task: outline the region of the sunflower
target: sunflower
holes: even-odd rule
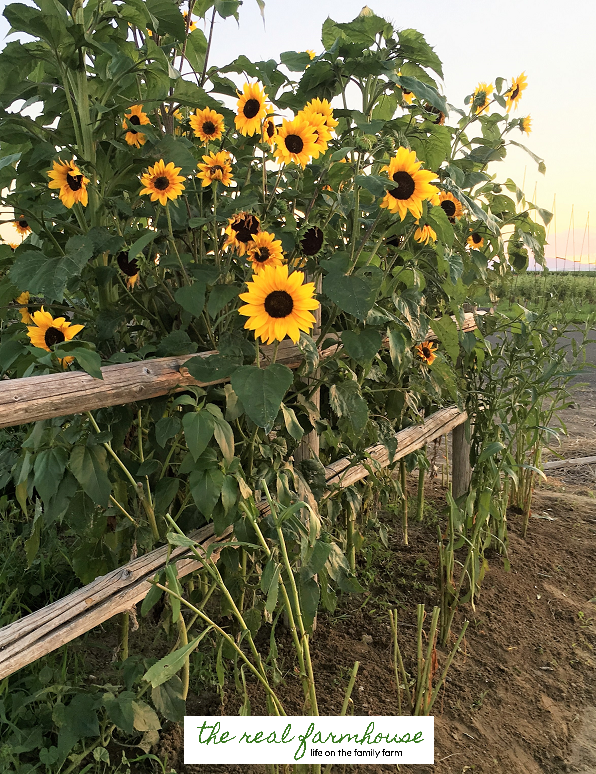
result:
[[[253,275],[252,282],[247,283],[248,292],[240,294],[240,298],[247,303],[238,310],[240,314],[249,318],[244,327],[255,332],[255,336],[265,343],[270,344],[274,341],[282,341],[287,334],[295,344],[300,340],[300,330],[310,332],[316,320],[310,311],[319,308],[319,302],[314,299],[314,283],[304,283],[304,272],[296,271],[289,275],[287,265],[277,266],[266,266],[257,274]]]
[[[437,176],[432,172],[419,169],[423,163],[416,160],[416,151],[410,151],[400,146],[395,157],[380,172],[387,171],[391,179],[396,183],[396,187],[388,190],[380,205],[393,213],[398,213],[402,221],[409,210],[418,219],[422,214],[422,202],[438,193],[438,189],[429,182]]]
[[[247,248],[248,257],[252,264],[253,271],[256,273],[260,272],[266,266],[276,266],[281,264],[283,259],[282,243],[281,240],[275,240],[275,235],[266,231],[262,231],[254,235],[253,239],[248,243]]]
[[[448,192],[441,192],[439,196],[439,205],[443,210],[452,224],[463,215],[463,209],[461,204],[457,198],[452,194]]]
[[[446,117],[444,113],[437,108],[427,103],[424,107],[425,111],[434,115],[436,117],[433,119],[426,119],[431,121],[436,125],[444,125]]]
[[[150,118],[142,111],[142,105],[135,105],[130,108],[130,113],[125,114],[125,119],[122,123],[122,128],[128,130],[125,136],[125,140],[130,145],[139,148],[146,143],[146,135],[134,129],[133,126],[146,125],[150,125]]]
[[[414,97],[414,93],[411,91],[402,88],[402,95],[403,99],[406,104],[411,105]]]
[[[258,82],[253,84],[248,83],[244,85],[242,94],[238,93],[240,97],[237,102],[237,114],[235,118],[236,129],[246,136],[251,136],[261,130],[261,123],[267,116],[268,108],[266,101],[268,98],[261,85]]]
[[[128,253],[129,252],[123,251],[117,255],[116,260],[120,269],[127,277],[127,286],[131,289],[133,289],[139,278],[139,267],[136,258],[129,260]]]
[[[504,93],[507,100],[507,111],[510,111],[512,108],[517,109],[519,100],[521,99],[521,92],[527,88],[527,81],[525,73],[524,71],[520,76],[512,79],[512,84],[509,90]]]
[[[175,167],[173,162],[167,163],[167,166],[161,158],[153,167],[149,167],[148,172],[143,174],[141,178],[141,184],[144,186],[140,192],[141,195],[151,195],[151,202],[158,201],[164,206],[167,204],[168,200],[173,200],[182,194],[184,187],[182,182],[185,177],[178,175],[182,167]]]
[[[65,163],[61,160],[53,162],[53,169],[46,172],[51,179],[48,187],[51,189],[59,189],[59,197],[63,204],[68,208],[72,208],[74,204],[79,202],[85,207],[88,202],[87,184],[91,181],[83,175],[74,160]]]
[[[316,58],[316,52],[312,50],[307,50],[304,52],[308,54],[311,61]]]
[[[324,234],[322,230],[316,226],[313,226],[305,232],[300,241],[302,252],[307,256],[313,256],[319,252],[323,244],[324,238]]]
[[[268,144],[272,147],[275,143],[275,139],[277,132],[277,128],[272,118],[273,117],[268,116],[265,120],[263,124],[262,131],[262,142]]]
[[[212,152],[208,155],[202,156],[204,163],[197,165],[200,171],[198,176],[202,181],[202,187],[209,186],[213,181],[221,182],[224,186],[228,187],[233,179],[231,162],[229,152],[224,150],[217,153]]]
[[[299,164],[304,168],[314,154],[318,157],[320,151],[317,146],[317,137],[313,128],[304,115],[298,115],[292,121],[284,120],[282,125],[279,129],[275,139],[276,145],[275,155],[279,163],[288,163],[293,162]]]
[[[436,233],[428,224],[422,227],[418,226],[418,227],[414,234],[414,239],[418,242],[423,244],[427,244],[432,241],[432,242],[436,241],[437,237]]]
[[[472,231],[470,235],[467,240],[467,244],[474,248],[479,249],[483,247],[484,243],[484,239],[480,233]]]
[[[311,113],[307,115],[303,113],[298,113],[297,116],[305,119],[313,130],[316,138],[315,144],[316,148],[316,153],[313,153],[313,157],[317,159],[320,154],[324,154],[327,150],[329,140],[331,140],[331,133],[326,123],[325,117],[319,113]]]
[[[198,28],[197,27],[196,23],[191,18],[189,23],[189,16],[188,12],[184,12],[183,14],[185,23],[188,27],[188,31],[191,32]]]
[[[224,116],[209,108],[201,110],[196,110],[195,114],[190,116],[189,121],[191,127],[195,133],[204,144],[212,140],[217,140],[222,137],[224,130]]]
[[[476,88],[472,96],[472,104],[473,112],[478,115],[484,112],[488,112],[489,107],[490,95],[493,90],[493,85],[481,81]]]
[[[532,131],[531,125],[532,121],[531,117],[529,115],[519,119],[519,128],[521,132],[528,134]]]
[[[429,365],[432,365],[433,361],[435,360],[436,356],[435,352],[437,348],[437,345],[430,341],[424,341],[423,343],[419,344],[414,348],[419,357]]]
[[[14,223],[15,228],[19,235],[25,237],[32,232],[32,230],[29,225],[24,216],[20,215],[18,219]]]
[[[313,114],[319,114],[324,116],[327,127],[331,133],[336,128],[339,122],[333,117],[333,111],[329,102],[327,99],[314,98],[314,99],[307,103],[301,112],[310,120],[310,116]]]
[[[51,347],[57,344],[70,340],[86,326],[82,325],[74,325],[66,321],[64,317],[54,319],[50,313],[45,311],[42,306],[40,310],[33,313],[32,318],[33,325],[28,326],[28,335],[32,345],[47,351],[51,351]],[[75,358],[71,357],[66,357],[60,360],[63,366],[71,362]]]
[[[225,231],[227,238],[223,246],[223,249],[232,248],[237,252],[239,256],[243,256],[251,245],[254,236],[260,232],[260,224],[258,218],[250,213],[246,212],[240,212],[230,219]]]
[[[28,306],[25,306],[18,308],[21,317],[21,321],[26,324],[32,324],[33,322],[32,318],[28,310]],[[30,297],[29,292],[25,291],[18,296],[15,300],[16,303],[24,304],[28,304]]]

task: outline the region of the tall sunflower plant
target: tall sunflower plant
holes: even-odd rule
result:
[[[325,516],[322,543],[345,547],[345,525],[336,493],[325,486],[324,466],[343,456],[363,457],[366,446],[379,442],[395,453],[395,432],[449,402],[460,401],[466,380],[459,364],[461,351],[483,353],[483,337],[458,330],[466,306],[487,303],[494,280],[525,268],[529,254],[542,263],[548,213],[529,204],[514,182],[499,175],[498,163],[531,123],[518,115],[526,78],[499,79],[475,89],[462,110],[449,104],[440,91],[441,59],[416,29],[399,30],[367,9],[349,23],[324,22],[319,52],[283,52],[277,61],[252,62],[242,55],[224,67],[209,61],[210,39],[226,27],[213,24],[218,16],[237,16],[239,3],[203,3],[193,30],[193,3],[41,3],[36,6],[8,5],[3,12],[13,31],[28,36],[10,41],[0,53],[0,190],[21,241],[0,246],[0,369],[11,378],[81,367],[101,379],[100,365],[179,355],[199,385],[170,396],[43,422],[14,431],[12,438],[19,451],[10,486],[35,531],[45,522],[33,518],[36,500],[64,532],[75,573],[85,582],[127,560],[131,550],[147,550],[164,539],[168,512],[184,530],[212,521],[218,534],[232,524],[242,531],[239,504],[267,485],[285,504],[306,490]],[[342,576],[327,549],[328,561],[308,576],[329,604],[332,578],[347,588],[358,585],[349,566]],[[106,529],[90,529],[72,514],[102,512]],[[314,430],[321,440],[318,456],[299,451],[304,436]],[[303,365],[289,369],[299,351]],[[430,325],[439,341],[429,341]]]

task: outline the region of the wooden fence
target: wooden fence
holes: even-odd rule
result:
[[[188,549],[163,546],[99,578],[64,598],[0,629],[0,680],[87,632],[120,612],[128,610],[145,597],[151,587],[151,580],[167,561],[175,562],[179,578],[200,568],[201,562],[188,555]],[[95,379],[85,373],[77,372],[0,381],[0,427],[4,427],[157,397],[189,385],[207,386],[192,378],[183,365],[189,356],[181,356],[109,366],[102,369],[104,380]],[[331,488],[345,488],[413,452],[465,423],[468,415],[455,406],[437,411],[421,424],[409,427],[396,434],[397,450],[392,460],[385,446],[378,444],[367,448],[359,461],[345,457],[326,467],[326,481]],[[289,342],[281,342],[276,360],[295,369],[303,362],[300,351]],[[210,524],[190,535],[204,547],[225,541],[231,529],[216,537]],[[475,329],[474,315],[467,314],[463,330]],[[320,352],[321,359],[335,354],[340,343]],[[263,516],[268,510],[267,503],[259,503]],[[272,348],[263,347],[265,359]],[[204,357],[215,353],[207,352],[195,356]],[[212,556],[217,557],[220,551],[216,548]]]

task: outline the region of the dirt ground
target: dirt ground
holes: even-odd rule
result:
[[[452,628],[456,637],[466,616],[470,622],[460,653],[456,657],[435,707],[435,766],[334,766],[333,771],[384,772],[418,772],[422,774],[531,774],[596,774],[596,465],[556,471],[537,489],[527,540],[521,538],[519,518],[511,514],[508,553],[512,569],[506,572],[498,555],[492,556],[475,610],[464,605]],[[397,715],[397,701],[391,661],[387,608],[400,608],[399,638],[407,668],[414,656],[415,605],[423,601],[429,612],[436,601],[436,526],[410,526],[410,546],[403,547],[396,517],[386,513],[383,517],[390,529],[390,548],[374,558],[376,572],[364,556],[359,574],[365,579],[366,594],[348,598],[332,617],[321,614],[312,645],[321,714],[338,714],[352,664],[358,659],[361,664],[353,696],[355,715]],[[596,455],[596,391],[589,387],[577,389],[575,407],[564,412],[568,433],[549,459]],[[261,766],[183,766],[181,759],[181,733],[175,726],[162,743],[162,752],[168,750],[170,763],[182,774],[261,774]],[[191,697],[187,714],[220,713],[214,694]],[[296,679],[289,675],[283,695],[288,712],[300,713],[300,691]],[[439,475],[428,487],[428,500],[439,513],[444,496]],[[230,686],[226,715],[235,712],[234,687]],[[255,692],[252,714],[259,714],[261,700]],[[282,652],[290,650],[290,639],[282,640]],[[439,668],[447,655],[439,651]]]

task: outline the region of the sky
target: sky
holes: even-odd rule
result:
[[[593,98],[596,51],[594,43],[596,4],[591,0],[572,0],[564,5],[548,0],[502,0],[498,3],[485,0],[368,0],[369,7],[399,28],[414,28],[422,32],[443,62],[445,79],[441,85],[449,102],[459,107],[480,81],[494,83],[496,76],[510,79],[524,71],[529,82],[514,116],[532,116],[532,132],[528,137],[516,131],[510,134],[546,161],[546,175],[538,174],[536,163],[520,149],[511,146],[506,163],[492,167],[503,181],[511,176],[539,206],[551,211],[556,194],[556,219],[549,228],[548,265],[555,269],[555,243],[558,268],[571,268],[596,264],[596,143],[593,138],[596,121],[596,102]],[[256,0],[244,0],[238,25],[233,18],[216,21],[210,63],[224,65],[243,53],[250,59],[277,58],[282,51],[312,49],[321,54],[320,28],[327,17],[345,23],[357,16],[363,5],[362,0],[266,0],[264,24]],[[4,45],[8,24],[0,18],[0,46]],[[594,226],[585,228],[589,212]],[[574,231],[569,230],[573,206]]]

